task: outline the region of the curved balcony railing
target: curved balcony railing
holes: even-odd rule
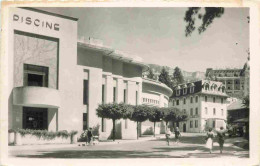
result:
[[[13,90],[13,104],[16,105],[32,107],[36,107],[53,108],[59,108],[60,106],[60,95],[58,90],[56,89],[49,88],[43,87],[29,86],[26,86],[22,87],[15,87]]]

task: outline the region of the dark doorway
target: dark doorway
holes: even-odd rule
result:
[[[184,122],[183,127],[183,132],[186,132],[186,124]]]
[[[48,115],[47,108],[41,108],[27,107],[23,107],[23,129],[43,130],[48,130]]]

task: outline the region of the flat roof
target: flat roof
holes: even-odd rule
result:
[[[146,64],[142,62],[138,61],[133,58],[124,56],[123,54],[115,52],[117,51],[115,50],[107,47],[95,45],[83,42],[82,41],[78,41],[77,43],[78,47],[85,48],[91,50],[98,51],[102,52],[104,56],[111,57],[113,59],[119,60],[124,62],[127,63],[133,64],[142,67],[144,71],[147,71],[149,68],[150,67]]]
[[[71,20],[76,21],[78,21],[78,18],[76,18],[72,17],[59,14],[46,11],[30,7],[19,7],[19,8],[28,10],[36,12],[45,14],[53,16],[62,18]]]

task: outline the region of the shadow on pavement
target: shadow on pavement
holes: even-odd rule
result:
[[[99,151],[101,150],[95,151],[97,150],[85,151],[79,150],[75,151],[69,150],[66,151],[62,150],[64,151],[47,152],[43,151],[39,152],[42,154],[36,155],[16,155],[12,157],[17,157],[36,158],[97,158],[95,159],[104,158],[158,158],[181,157],[179,156],[171,156],[163,154],[154,154],[149,152],[131,151],[103,151],[105,150]]]

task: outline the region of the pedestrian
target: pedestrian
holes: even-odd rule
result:
[[[171,132],[169,128],[167,128],[165,135],[166,135],[166,140],[169,147],[170,142],[170,138]]]
[[[87,133],[87,139],[88,145],[91,145],[91,141],[93,136],[92,132],[92,128],[89,128],[88,132]]]
[[[206,146],[209,150],[210,153],[212,153],[213,142],[214,134],[211,128],[209,128],[209,131],[207,133],[206,142]]]
[[[178,127],[176,127],[174,133],[175,131],[175,141],[178,145],[179,139],[179,138],[181,135],[181,134]]]
[[[218,141],[220,148],[220,153],[224,152],[223,151],[224,142],[225,136],[226,131],[225,131],[223,127],[220,127],[220,131],[217,131]]]

